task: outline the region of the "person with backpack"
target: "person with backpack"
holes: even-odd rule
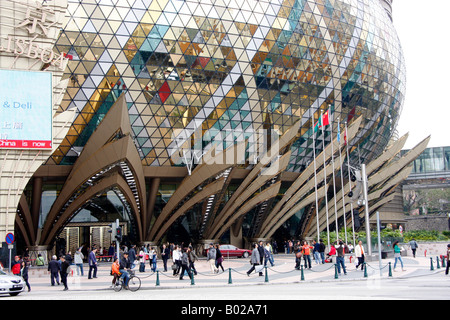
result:
[[[414,259],[416,256],[416,251],[418,247],[418,245],[415,239],[413,238],[409,243],[410,247],[412,251]]]
[[[44,266],[45,262],[44,259],[41,254],[38,254],[38,256],[35,261],[36,266]]]

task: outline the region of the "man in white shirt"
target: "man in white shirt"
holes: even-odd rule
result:
[[[180,246],[176,246],[172,253],[173,265],[174,263],[175,267],[173,267],[173,275],[176,276],[179,274],[181,267],[181,256],[182,256],[181,252],[181,248]]]
[[[363,270],[364,264],[364,257],[365,257],[364,253],[365,253],[362,243],[362,241],[359,241],[357,246],[356,244],[354,251],[355,251],[355,255],[358,259],[358,263],[356,267],[357,270],[360,265],[361,265],[361,270]]]

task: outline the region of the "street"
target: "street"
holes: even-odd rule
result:
[[[450,300],[450,276],[445,276],[443,269],[442,271],[428,275],[406,278],[386,278],[380,279],[375,276],[362,280],[333,280],[309,282],[300,282],[289,284],[278,284],[264,283],[252,285],[223,285],[219,287],[203,286],[194,286],[183,288],[143,288],[136,292],[124,290],[115,293],[112,289],[94,290],[76,290],[64,292],[56,292],[52,289],[27,292],[16,297],[0,296],[0,301],[9,300],[60,300],[159,300],[179,301],[200,300],[225,300],[229,301],[254,300],[262,301],[267,300],[337,300]]]

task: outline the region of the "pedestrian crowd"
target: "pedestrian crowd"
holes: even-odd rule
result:
[[[137,269],[140,273],[145,272],[147,260],[151,271],[156,272],[158,259],[162,260],[162,272],[169,272],[169,262],[173,276],[183,280],[184,276],[188,275],[190,279],[197,274],[195,264],[199,259],[192,245],[165,243],[159,249],[149,245],[138,248],[134,245],[120,247],[118,258],[114,242],[109,249],[106,258],[103,253],[107,252],[103,248],[100,255],[95,245],[91,248],[83,246],[77,249],[73,257],[70,251],[65,254],[61,251],[59,258],[54,254],[46,267],[50,275],[50,282],[52,286],[63,284],[64,290],[68,290],[67,277],[74,272],[70,267],[75,264],[77,276],[84,276],[83,263],[87,263],[89,268],[88,279],[97,279],[97,269],[99,261],[112,262],[111,273],[113,277],[112,284],[113,286],[119,277],[123,278],[126,285],[130,276],[130,270]],[[333,263],[334,258],[338,274],[342,272],[346,275],[348,269],[345,264],[345,254],[353,254],[356,259],[355,264],[356,269],[363,270],[366,254],[362,241],[354,246],[345,244],[342,240],[335,242],[327,248],[322,239],[317,242],[313,239],[311,244],[307,241],[285,241],[285,253],[293,254],[295,258],[295,269],[300,269],[302,261],[305,269],[311,269],[313,259],[318,264]],[[273,267],[275,265],[274,256],[277,252],[276,242],[265,242],[261,241],[253,244],[250,259],[251,268],[246,272],[249,277],[253,271],[263,277],[263,268],[269,265]],[[218,244],[210,243],[208,249],[204,253],[212,274],[216,274],[225,271],[223,264],[224,259]],[[28,281],[28,270],[30,266],[28,250],[21,256],[15,256],[11,264],[11,273],[22,277],[29,291],[32,290]],[[392,245],[394,252],[394,271],[396,271],[398,261],[403,271],[405,271],[401,254],[405,249],[396,241]],[[34,262],[36,266],[45,266],[45,260],[40,253]],[[418,245],[414,238],[409,244],[415,258]],[[449,262],[450,256],[450,245],[449,243],[445,257]],[[450,263],[447,263],[445,274],[448,275]]]

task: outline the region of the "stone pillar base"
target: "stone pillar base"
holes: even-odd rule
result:
[[[29,259],[31,263],[32,266],[36,266],[36,258],[37,260],[39,254],[41,255],[44,260],[44,263],[46,266],[51,258],[52,253],[48,246],[29,246],[28,248],[27,246],[29,253]]]

